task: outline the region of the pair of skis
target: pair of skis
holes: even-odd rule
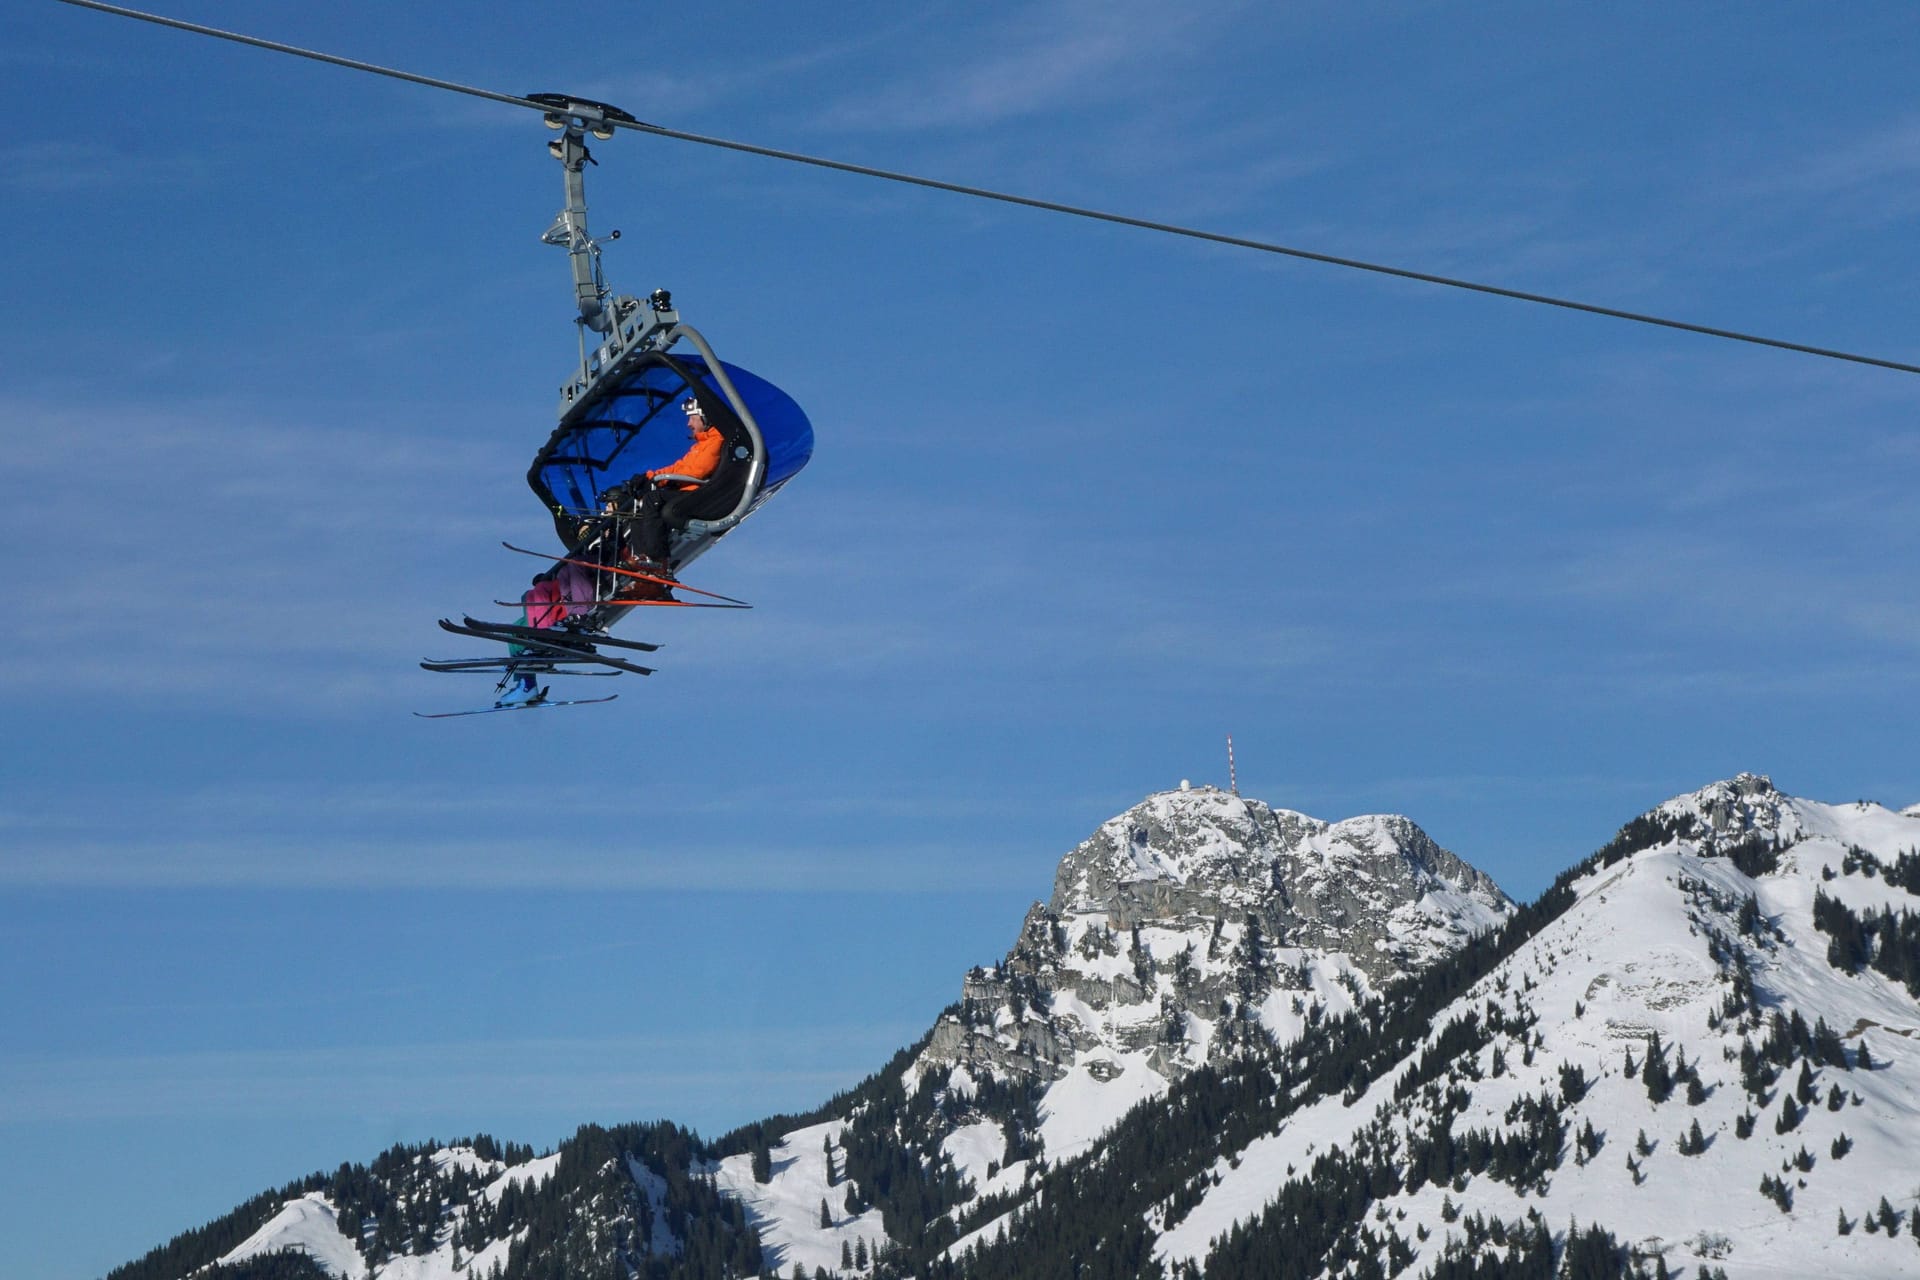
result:
[[[437,719],[608,702],[619,696],[551,700],[544,685],[530,697],[509,702],[504,692],[509,681],[519,677],[557,674],[615,676],[625,672],[650,675],[653,669],[596,652],[599,644],[640,651],[653,651],[660,646],[557,628],[536,628],[520,624],[487,622],[467,616],[459,624],[443,618],[438,623],[447,632],[509,644],[520,651],[501,656],[476,659],[423,660],[420,666],[433,672],[501,672],[502,699],[492,707],[445,713],[413,713],[420,718]],[[603,671],[576,670],[583,664],[611,668]]]
[[[501,672],[501,690],[515,677],[555,674],[609,676],[625,673],[651,675],[655,669],[599,652],[601,646],[637,652],[654,652],[659,644],[617,639],[602,632],[590,632],[562,626],[540,628],[518,623],[492,622],[465,616],[459,624],[443,617],[438,625],[447,632],[509,644],[508,655],[475,659],[422,660],[422,668],[438,672]],[[595,607],[599,605],[732,608],[751,608],[745,601],[688,586],[669,577],[567,557],[555,557],[505,542],[501,545],[514,552],[603,572],[659,588],[663,596],[652,598],[548,602],[570,606]],[[446,713],[413,713],[420,718],[437,719],[608,702],[617,697],[549,700],[545,686],[521,701],[507,701],[505,693],[493,707]],[[708,598],[703,601],[682,601],[671,598],[676,589]],[[510,608],[523,602],[495,601]],[[608,670],[579,670],[584,666],[604,667]]]
[[[603,645],[631,651],[652,652],[661,647],[656,644],[616,639],[603,634],[569,630],[563,627],[538,628],[522,624],[483,621],[467,615],[459,624],[442,618],[439,627],[451,633],[506,643],[527,650],[535,662],[597,664],[640,675],[652,675],[655,669],[599,653],[597,648]],[[524,655],[510,655],[504,661],[511,663]]]

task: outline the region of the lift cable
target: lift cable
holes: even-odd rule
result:
[[[1335,255],[873,167],[727,139],[681,131],[646,122],[608,119],[606,125],[676,140],[1166,234],[1671,329],[1918,375],[1920,365],[1831,349]],[[554,109],[551,104],[400,70],[94,0],[58,0],[63,3],[426,86],[547,113]]]

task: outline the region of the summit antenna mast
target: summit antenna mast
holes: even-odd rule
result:
[[[1230,733],[1226,736],[1227,754],[1229,766],[1230,792],[1237,797],[1239,793],[1238,789],[1232,737]]]

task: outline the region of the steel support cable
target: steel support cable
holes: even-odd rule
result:
[[[1779,339],[1277,244],[868,166],[638,122],[608,120],[610,126],[701,145],[1171,235],[1670,329],[1918,375],[1919,365]],[[57,0],[63,3],[259,48],[546,113],[553,107],[528,99],[93,0]]]

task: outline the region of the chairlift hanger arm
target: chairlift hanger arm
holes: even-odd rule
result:
[[[574,111],[575,119],[711,147],[1166,234],[1659,327],[1918,375],[1920,365],[1821,347],[1352,258],[920,176],[670,128],[600,111],[606,105],[569,97],[569,107],[586,107],[593,117]],[[62,3],[286,54],[550,114],[556,110],[552,102],[510,95],[93,0],[57,0]]]
[[[549,143],[550,153],[562,163],[566,204],[541,238],[543,242],[565,248],[569,254],[580,324],[598,333],[608,333],[612,327],[607,305],[610,291],[605,283],[600,260],[601,246],[588,233],[584,175],[584,164],[594,163],[583,138],[588,124],[572,113],[550,112],[543,117],[549,125],[563,132]],[[598,136],[605,127],[604,118],[596,118],[590,126]]]

